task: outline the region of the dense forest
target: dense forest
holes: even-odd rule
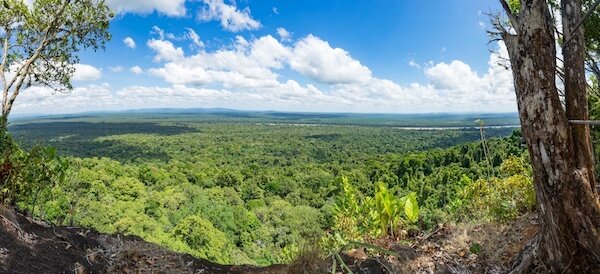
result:
[[[420,1],[368,5],[341,1],[324,4],[297,5],[283,2],[207,0],[150,1],[56,0],[0,0],[0,80],[2,84],[0,133],[0,271],[18,273],[114,273],[118,272],[263,273],[393,273],[408,272],[431,273],[600,273],[600,160],[600,107],[600,0],[500,0],[495,4]],[[436,114],[366,114],[348,112],[440,112]],[[336,113],[271,111],[266,109],[340,111]],[[490,54],[470,45],[493,42]],[[264,110],[240,111],[222,108],[184,109],[199,106]],[[81,113],[69,115],[37,115],[33,113]],[[479,112],[515,112],[519,113],[473,114]]]
[[[509,127],[486,128],[475,122],[476,116],[462,117],[463,123],[452,122],[458,117],[447,116],[446,123],[432,120],[429,125],[437,128],[405,128],[406,124],[383,125],[394,119],[374,118],[374,123],[319,121],[324,117],[309,117],[312,122],[290,120],[291,113],[282,120],[270,120],[264,117],[216,117],[204,114],[168,115],[161,119],[157,114],[114,114],[110,115],[35,118],[15,121],[10,127],[13,149],[4,156],[25,167],[20,174],[2,173],[16,181],[2,191],[16,195],[3,197],[33,215],[59,225],[90,227],[105,233],[121,233],[140,236],[148,241],[220,263],[266,265],[290,262],[306,244],[316,244],[325,249],[334,249],[354,240],[367,242],[384,237],[406,238],[415,231],[429,231],[441,223],[471,220],[508,221],[531,209],[535,201],[528,161],[519,131]],[[506,118],[496,117],[505,124],[511,124]],[[30,152],[16,148],[18,142]],[[38,184],[25,184],[29,180]]]

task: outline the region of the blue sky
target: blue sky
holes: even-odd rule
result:
[[[74,90],[68,94],[56,94],[40,87],[32,87],[17,100],[14,113],[61,113],[89,111],[167,107],[219,107],[257,110],[383,112],[401,113],[430,112],[516,112],[511,73],[496,63],[506,53],[502,45],[488,43],[486,32],[488,18],[485,13],[500,10],[496,0],[429,0],[425,1],[375,0],[371,1],[317,0],[294,1],[290,0],[192,0],[107,0],[108,4],[118,13],[109,27],[113,37],[103,52],[81,52],[81,62],[74,77]]]

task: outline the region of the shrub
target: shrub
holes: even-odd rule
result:
[[[481,217],[499,221],[508,221],[514,219],[523,213],[531,210],[535,204],[535,193],[533,187],[532,179],[527,167],[521,159],[512,155],[504,161],[500,168],[503,178],[491,178],[490,181],[482,179],[472,182],[466,187],[463,198],[470,213],[476,218]]]
[[[55,149],[51,147],[45,147],[38,145],[34,146],[28,151],[23,150],[6,131],[2,130],[0,133],[0,148],[2,155],[0,155],[0,202],[7,205],[18,205],[23,209],[28,209],[34,212],[38,198],[43,192],[47,192],[56,184],[65,180],[69,164],[67,160],[58,156]]]

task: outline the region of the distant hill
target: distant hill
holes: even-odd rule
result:
[[[486,126],[502,126],[519,127],[519,118],[517,113],[448,113],[402,114],[351,113],[288,112],[274,111],[247,111],[219,108],[195,108],[189,109],[161,108],[159,109],[143,109],[107,112],[87,112],[74,114],[18,116],[11,118],[12,124],[19,124],[35,122],[72,121],[87,121],[98,118],[123,120],[142,119],[149,121],[155,120],[174,119],[192,120],[198,122],[224,122],[247,123],[282,123],[305,124],[350,125],[373,126],[406,127],[477,127],[478,125],[475,121],[479,119],[483,120]]]

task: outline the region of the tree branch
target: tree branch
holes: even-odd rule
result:
[[[502,15],[498,14],[488,14],[489,17],[494,30],[488,30],[487,32],[490,37],[490,42],[505,40],[509,37],[514,36],[506,28],[500,17]]]
[[[517,16],[513,13],[507,1],[505,0],[499,0],[506,14],[509,19],[512,26],[515,30],[517,30],[518,24]]]
[[[6,78],[5,71],[8,60],[9,41],[11,36],[11,30],[10,28],[6,28],[6,34],[3,45],[2,62],[0,65],[0,75],[2,80],[3,86],[3,91],[2,104],[3,108],[7,100],[8,95],[8,91]]]
[[[57,23],[60,19],[62,15],[71,1],[67,0],[63,4],[61,8],[45,30],[44,31],[44,36],[40,44],[33,54],[24,64],[20,66],[15,75],[8,85],[5,86],[5,92],[8,92],[16,82],[17,84],[11,95],[9,100],[4,102],[2,110],[2,116],[6,117],[10,111],[12,107],[12,103],[16,100],[16,97],[19,93],[24,80],[27,73],[31,65],[40,55],[42,51],[47,45],[49,41],[49,37],[51,32]]]
[[[571,32],[571,33],[575,33],[583,24],[587,18],[589,18],[597,7],[600,5],[600,0],[597,0],[583,17],[573,29]],[[562,47],[566,47],[570,41],[571,41],[573,36],[570,36],[565,42]]]
[[[589,51],[586,51],[586,64],[588,68],[589,71],[592,72],[597,79],[600,80],[600,68],[598,65],[597,61],[591,55]]]

